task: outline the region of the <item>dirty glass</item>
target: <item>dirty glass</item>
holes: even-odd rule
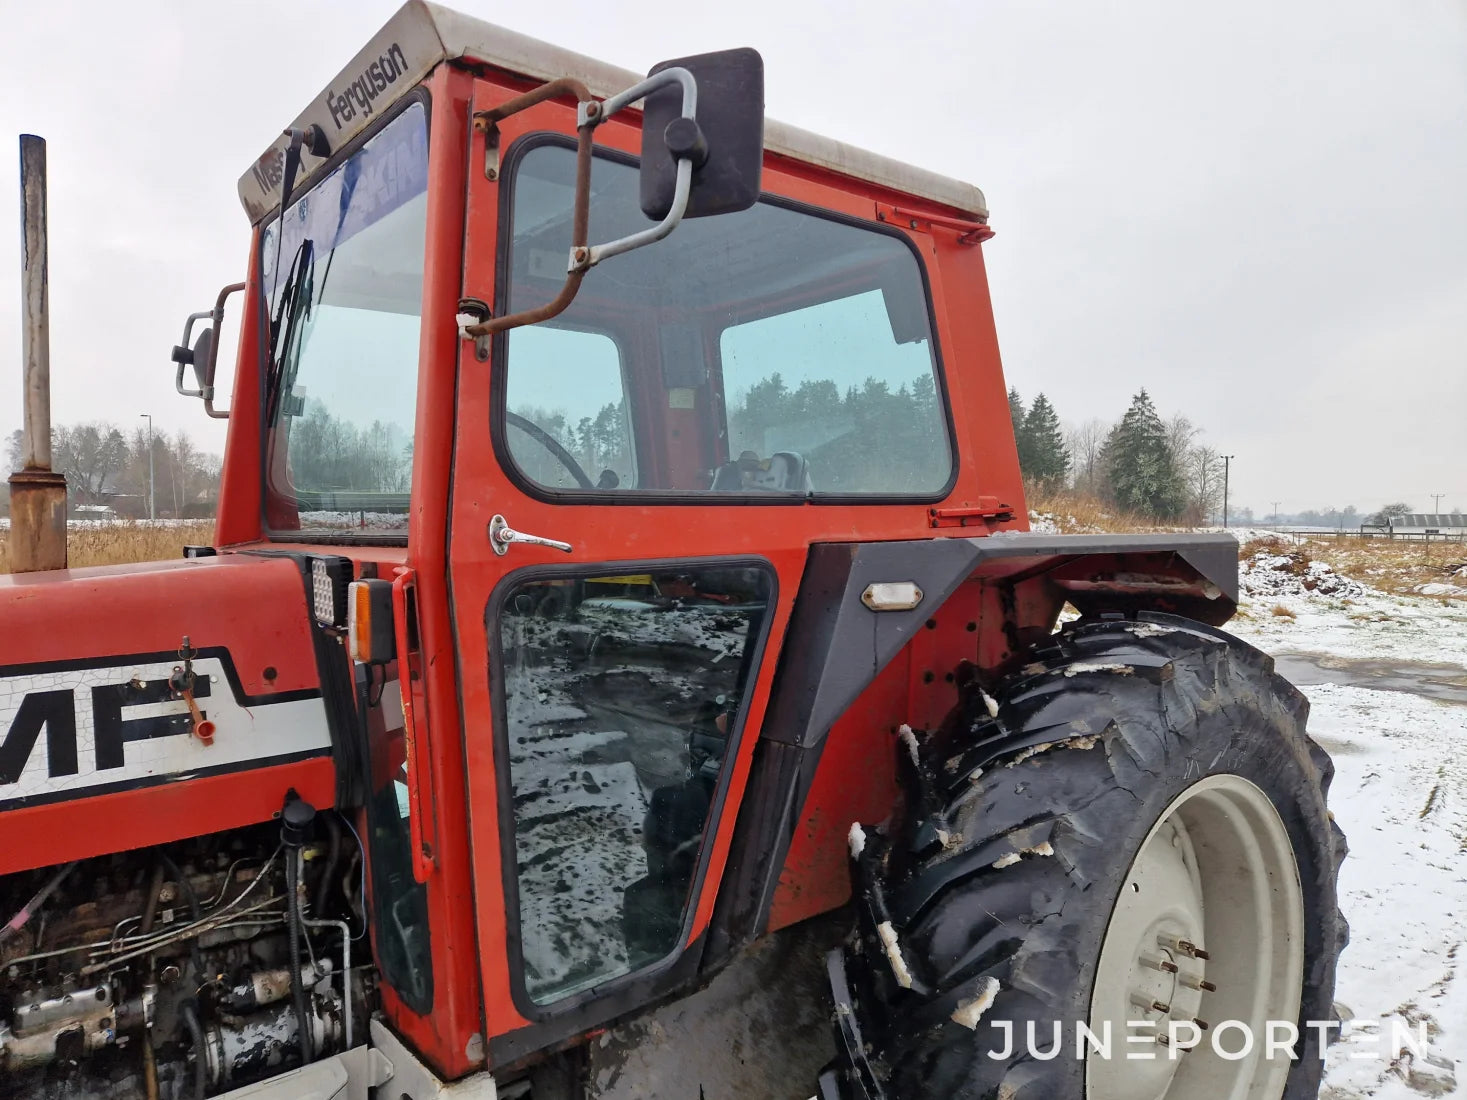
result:
[[[269,464],[272,527],[324,530],[406,531],[412,460],[426,227],[427,127],[424,104],[414,103],[285,211],[283,240],[278,219],[263,233],[261,260],[270,309]]]
[[[532,1000],[544,1004],[656,962],[678,945],[716,790],[747,689],[770,595],[768,573],[761,568],[699,565],[615,575],[564,574],[520,583],[506,596],[500,616],[503,702],[507,733],[525,987]]]
[[[548,489],[699,493],[790,494],[806,497],[869,495],[932,497],[950,481],[953,459],[922,270],[908,243],[884,229],[841,221],[766,200],[743,212],[687,221],[661,242],[608,260],[589,271],[572,306],[552,322],[509,332],[505,345],[506,412],[527,418],[568,452],[587,455],[583,476],[572,479],[512,441],[511,454],[527,479]],[[558,144],[541,144],[520,155],[513,165],[508,308],[517,311],[545,304],[560,291],[569,247],[574,152]],[[595,240],[607,241],[644,228],[635,166],[598,155],[592,171],[591,223]],[[597,332],[621,349],[621,391],[585,340]],[[555,333],[575,336],[581,346],[551,341]],[[514,441],[513,415],[502,432]],[[602,468],[618,475],[601,483]]]

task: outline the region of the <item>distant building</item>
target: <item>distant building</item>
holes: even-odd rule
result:
[[[1439,534],[1460,537],[1467,535],[1467,514],[1454,513],[1450,514],[1412,514],[1389,517],[1388,528],[1391,533],[1422,536]]]

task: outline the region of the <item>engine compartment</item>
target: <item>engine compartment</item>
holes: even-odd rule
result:
[[[302,1035],[311,1061],[363,1041],[373,984],[366,938],[362,849],[346,819],[296,800],[287,802],[279,822],[0,877],[0,997],[0,1099],[105,1098],[112,1100],[191,1100],[228,1091],[302,1064]]]

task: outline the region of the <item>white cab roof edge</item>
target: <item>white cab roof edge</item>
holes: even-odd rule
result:
[[[604,97],[637,83],[642,76],[423,0],[408,0],[291,126],[297,130],[320,124],[335,151],[362,131],[382,110],[411,91],[441,60],[470,59],[532,79],[549,80],[568,75],[582,81],[593,94]],[[981,219],[987,217],[987,204],[980,188],[771,120],[765,120],[766,151],[932,201]],[[282,135],[240,179],[239,196],[252,222],[261,221],[278,203],[286,140]],[[322,163],[307,153],[298,174],[297,185]]]

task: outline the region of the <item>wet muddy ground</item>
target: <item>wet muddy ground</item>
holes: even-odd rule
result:
[[[1409,693],[1443,702],[1467,705],[1467,670],[1460,665],[1388,660],[1340,658],[1321,654],[1285,651],[1274,654],[1277,671],[1297,686],[1304,687],[1331,684]]]

